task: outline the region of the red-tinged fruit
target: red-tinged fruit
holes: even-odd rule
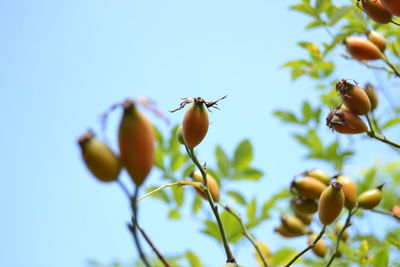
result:
[[[398,0],[382,0],[382,3],[385,8],[392,14],[396,16],[400,17],[400,1]]]
[[[208,131],[209,123],[208,115],[208,111],[206,107],[203,99],[199,98],[195,98],[194,101],[186,111],[183,119],[182,128],[183,138],[186,145],[189,149],[192,149],[198,145],[205,137]]]
[[[373,189],[368,190],[359,195],[358,200],[358,204],[361,208],[366,209],[372,209],[379,205],[382,199],[382,189],[384,184],[383,184]]]
[[[316,242],[315,246],[312,247],[312,250],[316,256],[323,258],[326,255],[327,251],[327,247],[324,242],[322,238]],[[308,245],[312,244],[315,239],[316,239],[318,235],[314,233],[313,233],[308,236],[307,241]]]
[[[307,176],[302,178],[301,178],[292,182],[291,188],[296,191],[297,194],[302,197],[307,198],[314,199],[318,199],[323,191],[325,190],[326,186],[326,185],[316,179]]]
[[[337,132],[345,134],[355,134],[364,133],[368,131],[367,125],[356,115],[350,111],[345,109],[341,109],[337,107],[330,112],[327,117],[326,120],[327,125],[332,129]]]
[[[376,31],[372,30],[368,30],[366,34],[369,41],[370,41],[374,44],[375,44],[383,53],[386,48],[386,41],[385,37]]]
[[[340,174],[336,177],[336,181],[340,183],[342,185],[342,189],[345,197],[345,207],[350,210],[354,207],[357,202],[357,189],[356,185],[352,179],[346,176]]]
[[[122,164],[126,169],[134,183],[138,186],[142,185],[149,174],[153,166],[155,154],[154,148],[155,138],[154,128],[150,121],[137,109],[136,105],[133,101],[127,100],[122,105],[124,109],[122,118],[119,127],[118,138]]]
[[[348,52],[354,59],[361,60],[376,60],[381,59],[383,55],[382,53],[377,46],[367,39],[360,37],[356,36],[358,37],[349,37],[344,40],[344,43]]]
[[[372,111],[375,110],[378,105],[378,97],[375,89],[373,85],[369,83],[368,82],[365,86],[365,91],[370,101],[371,105],[371,109]]]
[[[400,205],[397,205],[393,207],[392,210],[393,215],[398,216],[396,217],[400,217]]]
[[[332,182],[330,186],[325,189],[321,196],[319,200],[318,213],[320,221],[323,225],[329,225],[338,217],[342,210],[344,206],[345,200],[344,194],[342,189],[342,185],[338,182]]]
[[[83,159],[87,167],[90,171],[99,181],[104,182],[111,182],[117,180],[119,174],[121,169],[121,163],[119,157],[111,150],[107,144],[96,138],[93,132],[89,130],[89,131],[81,136],[78,141],[81,149]]]
[[[389,11],[384,5],[381,0],[360,0],[358,1],[362,3],[362,8],[365,13],[373,20],[377,23],[380,24],[385,24],[390,23],[392,19],[392,15]],[[393,0],[396,1],[398,0]]]
[[[219,186],[214,177],[209,174],[207,174],[207,180],[209,189],[212,197],[215,202],[218,202],[219,200],[220,193]],[[203,176],[202,176],[201,172],[197,171],[193,171],[190,173],[190,177],[196,182],[202,183],[204,184]],[[205,199],[207,199],[207,197],[205,193],[196,188],[196,190],[199,195]]]
[[[364,90],[356,85],[350,83],[345,79],[341,79],[336,85],[336,90],[339,92],[345,106],[353,113],[357,115],[366,115],[371,109],[371,104],[367,94]]]

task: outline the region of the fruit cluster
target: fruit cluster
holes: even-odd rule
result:
[[[359,115],[366,115],[377,107],[378,101],[377,95],[373,86],[369,84],[367,84],[364,90],[356,84],[349,83],[347,79],[342,79],[337,83],[336,88],[340,95],[343,102],[332,110],[331,110],[326,119],[327,126],[340,133],[347,134],[356,134],[363,133],[368,131],[368,127],[359,117]]]
[[[339,174],[331,177],[325,172],[319,169],[315,169],[310,171],[306,171],[296,176],[290,186],[290,191],[293,195],[290,202],[290,207],[293,212],[293,216],[281,214],[280,218],[281,224],[274,230],[285,238],[290,238],[308,235],[307,241],[309,245],[316,239],[317,235],[309,227],[313,220],[314,214],[318,212],[319,222],[325,226],[330,225],[337,219],[344,208],[350,211],[355,211],[360,208],[367,209],[373,209],[379,204],[382,198],[382,185],[357,195],[357,187],[353,180],[345,175]],[[327,247],[323,239],[319,239],[311,248],[316,255],[323,258],[327,252]],[[343,229],[341,236],[342,241],[346,241],[349,235],[345,228],[341,225],[337,224],[333,232],[335,236]]]
[[[397,0],[357,0],[358,5],[368,16],[370,18],[379,24],[386,24],[392,22],[392,16],[400,16],[400,2]]]
[[[118,134],[119,150],[120,154],[119,156],[104,142],[95,137],[94,133],[90,130],[79,138],[79,143],[84,161],[87,167],[98,180],[104,182],[111,182],[117,180],[122,166],[126,169],[132,180],[136,186],[142,185],[144,181],[149,174],[153,165],[154,159],[154,150],[155,136],[153,126],[146,116],[139,111],[135,102],[128,100],[120,104],[123,109],[123,114],[119,126]]]

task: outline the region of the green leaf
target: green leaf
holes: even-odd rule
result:
[[[382,247],[374,254],[373,263],[372,261],[373,267],[384,267],[388,266],[389,260],[389,247],[386,245]]]
[[[243,237],[242,230],[241,226],[237,219],[231,214],[225,211],[223,211],[220,215],[221,220],[223,224],[227,235],[228,241],[232,243],[236,243],[239,239]],[[204,220],[205,229],[202,230],[202,232],[212,237],[218,241],[219,242],[221,242],[220,234],[218,226],[216,222],[210,220],[206,220],[205,222]]]
[[[165,171],[164,159],[165,153],[158,145],[155,150],[155,163],[154,163],[156,167],[164,171]]]
[[[289,7],[293,10],[295,10],[308,15],[313,15],[313,11],[311,7],[311,6],[302,3],[302,4],[291,5],[293,6]]]
[[[234,174],[231,178],[231,180],[247,180],[256,181],[260,179],[263,175],[264,174],[260,171],[256,169],[250,168],[248,168],[240,172]]]
[[[400,118],[396,118],[392,119],[386,122],[381,128],[382,129],[387,129],[400,123]]]
[[[203,202],[203,200],[197,193],[192,204],[192,215],[194,215],[201,209]]]
[[[338,10],[334,13],[329,22],[330,27],[331,26],[334,26],[339,20],[346,16],[348,12],[352,10],[355,7],[348,5],[344,6],[342,6],[338,8]]]
[[[249,140],[243,140],[243,141],[239,143],[235,151],[233,163],[236,170],[236,171],[240,171],[246,169],[249,165],[253,159],[252,145],[251,144]]]
[[[273,112],[273,115],[277,117],[284,122],[292,123],[297,124],[305,124],[300,120],[291,112],[280,110]]]
[[[323,5],[326,0],[316,0],[315,5],[315,13],[319,14],[321,12]]]
[[[256,212],[257,206],[256,199],[253,199],[247,206],[247,217],[249,222],[251,222],[255,220],[256,218]]]
[[[171,135],[169,141],[168,151],[173,152],[175,152],[179,150],[179,148],[181,145],[178,141],[176,137],[177,128],[180,126],[176,125],[172,130]]]
[[[224,151],[220,146],[217,146],[215,150],[215,154],[217,161],[217,163],[219,170],[223,176],[227,177],[229,174],[230,162],[228,157]]]
[[[271,261],[271,266],[281,266],[287,264],[297,253],[294,249],[290,248],[281,248],[281,249],[274,253],[274,254]]]
[[[274,207],[277,201],[281,200],[282,199],[289,198],[290,196],[289,190],[287,189],[283,189],[283,190],[277,193],[267,201],[264,204],[262,210],[262,218],[266,219],[267,218],[269,217],[269,213],[270,209]]]
[[[172,219],[179,219],[181,218],[181,214],[175,209],[170,209],[168,215],[169,218]]]
[[[181,151],[176,151],[173,155],[171,159],[170,166],[170,170],[173,172],[175,172],[181,168],[184,163],[188,160],[188,157],[180,152]]]
[[[241,193],[234,191],[230,191],[226,192],[227,195],[231,197],[234,201],[238,202],[239,204],[246,205],[246,201],[244,197]]]
[[[203,266],[200,260],[196,254],[190,251],[187,251],[185,254],[186,257],[190,265],[190,267],[201,267]]]
[[[304,101],[303,104],[302,109],[303,117],[303,121],[304,123],[308,123],[313,116],[313,110],[310,104],[306,101]]]
[[[182,205],[184,201],[184,189],[180,187],[174,186],[171,190],[176,203],[178,207],[182,206]]]

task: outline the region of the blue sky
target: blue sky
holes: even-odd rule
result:
[[[247,196],[258,195],[263,200],[287,184],[293,174],[308,168],[325,166],[301,159],[304,152],[289,136],[290,127],[286,127],[270,114],[279,107],[297,109],[305,97],[315,101],[313,83],[305,79],[292,84],[288,71],[281,68],[284,62],[305,55],[294,43],[304,40],[329,38],[322,32],[303,32],[307,18],[287,9],[291,1],[107,1],[100,0],[72,1],[16,1],[0,1],[0,117],[2,128],[0,132],[1,161],[0,176],[0,208],[2,212],[0,232],[0,266],[60,267],[85,266],[87,258],[109,263],[114,258],[128,263],[135,254],[130,236],[125,227],[129,214],[127,203],[117,186],[98,184],[83,166],[75,139],[90,126],[99,130],[98,115],[112,104],[128,97],[147,96],[157,101],[161,110],[166,111],[178,106],[180,97],[202,96],[207,99],[216,99],[228,93],[228,98],[221,103],[222,111],[213,112],[210,118],[213,122],[205,143],[198,150],[203,159],[212,158],[212,147],[219,144],[231,153],[235,145],[244,138],[251,138],[255,148],[255,165],[268,173],[262,185],[255,188],[244,185]],[[214,262],[223,262],[223,251],[213,241],[197,232],[199,224],[193,229],[186,226],[196,223],[193,218],[171,223],[167,221],[163,205],[151,198],[143,202],[141,220],[163,252],[173,254],[189,248],[198,252],[211,267]],[[349,169],[353,170],[378,157],[394,158],[388,151],[372,156],[367,152],[378,147],[363,141],[360,156]],[[115,127],[119,118],[117,113],[111,116],[108,132],[111,142],[115,147]],[[285,240],[277,240],[271,229],[260,229],[257,236],[282,244]],[[365,69],[355,67],[337,75],[360,78]],[[245,243],[239,254],[243,264],[253,264]],[[179,123],[183,113],[168,115],[174,123]]]

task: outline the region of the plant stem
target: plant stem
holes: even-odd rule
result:
[[[392,62],[391,62],[384,54],[382,58],[386,64],[393,70],[394,74],[398,77],[400,77],[400,73]]]
[[[207,175],[204,169],[199,162],[193,150],[194,149],[189,149],[185,146],[187,152],[189,156],[195,165],[196,165],[200,172],[201,172],[205,188],[204,191],[206,195],[211,208],[217,221],[221,236],[226,255],[227,259],[226,263],[236,263],[236,261],[230,249],[226,233],[223,226],[221,219],[218,212],[218,208],[215,204],[210,192],[207,179]]]
[[[371,209],[372,212],[379,213],[385,215],[391,216],[396,219],[400,221],[400,217],[393,213],[389,211],[377,209]]]
[[[324,225],[320,232],[313,242],[307,247],[299,253],[287,264],[283,267],[287,267],[292,265],[298,259],[309,250],[313,248],[316,244],[322,237],[325,232],[326,226],[327,225]]]
[[[392,20],[391,19],[391,23],[397,26],[400,26],[400,24]]]
[[[239,222],[242,228],[243,235],[250,241],[256,250],[262,261],[264,267],[269,267],[269,266],[265,257],[256,243],[254,238],[248,230],[245,225],[240,214],[239,214],[227,205],[223,204],[220,202],[219,204],[228,212],[232,214]]]
[[[372,138],[374,138],[380,141],[388,144],[398,149],[400,149],[400,144],[398,144],[388,139],[383,135],[375,132],[372,124],[370,119],[368,115],[366,115],[367,120],[369,125],[370,131],[367,132],[368,135]]]
[[[149,192],[141,197],[137,199],[136,198],[136,202],[138,202],[143,199],[161,190],[165,188],[174,186],[178,185],[178,182],[174,182],[176,183],[167,184],[157,188]]]
[[[197,188],[200,190],[204,191],[205,187],[204,185],[198,182],[190,181],[182,179],[177,182],[169,184],[164,185],[157,188],[149,192],[136,200],[136,202],[138,202],[143,199],[159,191],[168,187],[176,186],[180,186],[189,185]]]
[[[137,224],[136,225],[136,226],[139,230],[147,242],[153,250],[160,260],[164,265],[166,267],[171,267],[171,266],[164,256],[162,255],[158,249],[151,240],[144,230]]]
[[[351,210],[348,211],[348,215],[346,219],[345,225],[344,225],[339,233],[338,232],[335,249],[329,261],[326,266],[327,267],[328,267],[331,265],[339,251],[339,247],[341,239],[342,236],[344,232],[351,224],[351,217],[356,213],[359,208],[358,205],[353,211]]]
[[[145,266],[147,267],[151,267],[141,247],[139,238],[137,234],[137,226],[138,222],[137,221],[138,215],[138,211],[135,199],[138,197],[139,186],[135,186],[134,195],[130,198],[131,202],[132,212],[133,210],[132,223],[133,223],[130,228],[131,231],[134,238],[135,243],[141,259]]]

